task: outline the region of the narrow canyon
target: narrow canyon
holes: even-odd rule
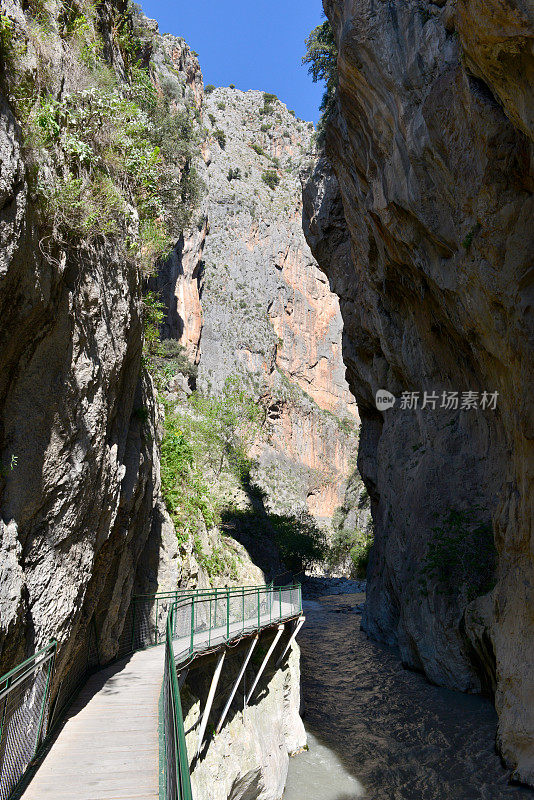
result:
[[[153,715],[161,797],[185,800],[297,800],[303,797],[496,800],[529,795],[534,787],[534,598],[532,345],[534,8],[529,0],[324,0],[325,19],[308,35],[303,62],[325,89],[318,126],[300,118],[267,86],[250,89],[204,84],[201,60],[177,30],[169,33],[127,0],[0,0],[0,674],[0,798],[42,800],[31,793],[76,714],[80,686],[161,654]],[[50,648],[50,669],[42,683],[23,683],[42,668]],[[176,641],[190,636],[190,659],[179,662]],[[95,800],[89,778],[71,800]],[[408,742],[416,708],[424,709],[412,742]],[[190,602],[191,622],[178,618]],[[209,642],[199,656],[194,638]]]

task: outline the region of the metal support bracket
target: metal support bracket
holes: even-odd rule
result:
[[[252,686],[250,691],[246,699],[245,705],[249,704],[251,697],[257,685],[270,657],[278,642],[285,628],[285,624],[278,625],[278,631],[265,656],[258,672]]]
[[[189,671],[189,667],[187,667],[181,671],[179,675],[178,680],[179,689],[181,690],[186,679]]]
[[[297,623],[292,634],[291,635],[283,651],[277,660],[275,667],[276,668],[281,664],[286,654],[290,648],[298,633],[303,625],[305,621],[305,616],[298,617]]]
[[[226,653],[224,648],[219,654],[215,670],[213,675],[209,692],[202,718],[199,734],[197,753],[197,757],[200,753],[201,749],[207,724],[221,672]]]
[[[219,733],[224,723],[225,719],[245,671],[259,638],[257,633],[252,640],[244,661],[238,675],[220,718],[216,729],[216,733]]]

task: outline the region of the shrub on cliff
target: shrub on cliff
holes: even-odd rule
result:
[[[159,342],[155,364],[163,379],[167,381],[175,375],[180,374],[190,379],[194,382],[198,375],[198,366],[191,361],[184,346],[174,339],[165,339]]]
[[[167,404],[164,436],[161,449],[161,468],[162,490],[167,508],[173,519],[179,539],[183,541],[195,533],[202,519],[208,529],[218,523],[222,501],[219,490],[221,472],[236,477],[242,482],[248,480],[252,464],[248,454],[251,444],[261,438],[263,411],[240,386],[237,379],[227,379],[222,391],[214,396],[195,391],[189,399],[187,406],[172,408]],[[206,558],[197,542],[195,546],[201,559]]]
[[[168,511],[173,521],[179,541],[183,542],[196,533],[201,518],[209,529],[217,522],[217,510],[212,496],[204,479],[191,434],[183,425],[183,419],[169,410],[166,414],[163,440],[161,446],[161,483],[163,497]]]
[[[202,191],[202,185],[193,164],[196,140],[192,110],[173,111],[167,96],[159,97],[148,71],[135,63],[145,44],[140,40],[142,25],[133,5],[117,17],[113,30],[125,64],[127,81],[119,81],[104,59],[105,48],[99,33],[97,12],[91,3],[81,11],[77,6],[65,6],[59,20],[62,36],[71,43],[73,55],[79,59],[77,79],[80,85],[93,87],[67,92],[59,100],[47,90],[46,70],[31,87],[21,65],[13,64],[11,81],[18,77],[23,89],[14,100],[20,124],[26,133],[26,153],[33,164],[32,177],[44,234],[41,240],[42,254],[53,259],[54,245],[72,248],[89,245],[95,237],[113,238],[115,247],[123,249],[123,257],[136,260],[146,273],[152,269],[156,260],[166,254],[189,219]]]
[[[226,135],[224,131],[220,129],[218,129],[214,131],[213,135],[215,139],[218,143],[222,150],[223,149],[224,149],[226,145]]]
[[[249,143],[250,148],[254,150],[254,151],[257,155],[266,156],[266,154],[262,147],[258,144],[254,142],[250,142],[252,143]]]
[[[145,357],[150,358],[159,353],[160,349],[160,340],[159,327],[163,320],[165,308],[158,295],[153,292],[146,292],[143,298],[143,316],[144,338],[144,351]]]
[[[5,64],[10,63],[13,53],[14,48],[13,35],[14,23],[10,18],[2,13],[0,13],[0,57]]]
[[[268,170],[262,173],[262,179],[267,185],[270,189],[274,191],[279,184],[280,180],[279,176],[275,170]]]
[[[192,126],[187,116],[172,115],[158,103],[150,111],[150,117],[135,100],[125,98],[116,90],[106,91],[92,89],[67,95],[60,102],[48,96],[41,98],[32,111],[29,120],[29,141],[38,163],[48,163],[44,157],[36,155],[44,150],[55,167],[52,179],[38,171],[37,194],[41,199],[46,223],[51,226],[53,239],[65,245],[91,239],[98,235],[107,236],[122,233],[124,243],[127,229],[132,230],[131,205],[135,206],[139,219],[137,236],[129,237],[129,254],[137,257],[146,271],[150,271],[156,259],[165,255],[187,220],[200,194],[200,183],[191,162]]]
[[[338,81],[337,58],[338,54],[337,47],[330,22],[327,20],[311,31],[305,41],[306,51],[301,63],[308,65],[308,71],[314,82],[325,81],[325,89],[320,107],[322,114],[318,127],[319,134],[323,133],[325,123],[333,107]]]
[[[419,576],[419,583],[422,595],[427,596],[432,586],[436,587],[438,594],[449,596],[464,595],[467,602],[490,591],[495,584],[495,575],[497,560],[497,554],[494,542],[492,525],[483,510],[477,506],[461,510],[453,509],[443,515],[439,523],[432,530]]]

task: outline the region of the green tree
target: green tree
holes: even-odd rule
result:
[[[301,62],[308,65],[308,71],[314,82],[325,81],[325,89],[320,107],[322,117],[318,127],[322,129],[332,109],[338,82],[338,74],[337,63],[338,51],[333,32],[329,20],[326,21],[314,28],[305,40],[306,52]]]
[[[371,549],[373,542],[373,529],[363,531],[359,529],[347,529],[339,526],[334,534],[328,556],[328,560],[330,567],[335,569],[348,561],[350,565],[350,577],[360,579],[365,578]],[[334,529],[336,521],[334,517],[333,521]]]
[[[269,522],[273,526],[275,534],[275,541],[278,546],[282,560],[286,567],[293,572],[299,572],[324,559],[327,552],[327,545],[325,533],[317,524],[313,518],[308,512],[303,511],[292,515],[269,515]]]
[[[143,298],[144,345],[145,355],[152,357],[159,354],[160,342],[160,325],[164,319],[165,311],[165,306],[160,300],[157,294],[153,292],[147,292]]]
[[[242,476],[250,469],[249,449],[261,434],[261,426],[264,416],[263,408],[257,404],[241,386],[238,378],[232,377],[227,379],[221,393],[217,395],[194,394],[191,401],[194,408],[204,419],[202,434],[212,467],[218,477],[226,462],[231,470]]]

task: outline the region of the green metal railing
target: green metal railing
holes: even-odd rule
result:
[[[302,613],[302,595],[300,585],[283,587],[239,587],[203,591],[171,602],[166,621],[165,644],[164,702],[165,755],[166,759],[165,800],[192,800],[192,796],[182,710],[177,671],[177,667],[187,662],[196,654],[208,651],[272,624],[296,617]]]
[[[177,668],[196,654],[215,648],[255,630],[298,615],[303,610],[300,585],[281,587],[269,585],[173,591],[133,597],[118,648],[117,659],[138,650],[165,643],[164,685],[165,747],[167,784],[166,800],[192,800]],[[75,653],[60,683],[52,689],[58,644],[55,640],[0,678],[0,800],[8,800],[19,791],[30,766],[53,729],[61,719],[76,693],[90,674],[100,667],[97,630],[93,619],[88,627],[86,636]]]
[[[58,642],[54,640],[0,678],[0,800],[7,800],[25,773],[46,735],[48,726],[48,716],[51,681]]]
[[[173,644],[173,631],[176,602],[171,607],[167,620],[167,629],[165,647],[164,687],[164,702],[165,766],[165,800],[192,800],[192,794],[182,709]]]

